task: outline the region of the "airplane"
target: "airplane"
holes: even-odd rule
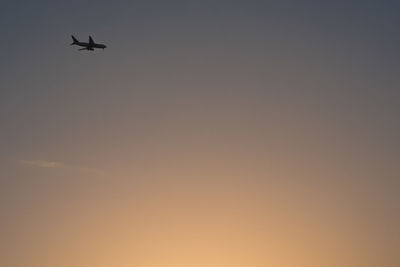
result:
[[[84,48],[79,49],[78,51],[84,50],[93,51],[94,51],[95,48],[102,49],[104,50],[107,46],[103,44],[96,44],[93,40],[91,36],[89,36],[89,41],[88,43],[84,42],[79,42],[72,34],[71,36],[73,41],[74,42],[70,44],[73,45],[77,45]]]

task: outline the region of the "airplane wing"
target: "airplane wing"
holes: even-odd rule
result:
[[[89,36],[89,46],[94,46],[95,43],[94,42],[91,36]]]

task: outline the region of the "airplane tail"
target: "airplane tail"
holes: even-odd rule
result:
[[[71,35],[73,42],[72,44],[71,42],[71,45],[75,45],[76,44],[79,42],[73,35]]]

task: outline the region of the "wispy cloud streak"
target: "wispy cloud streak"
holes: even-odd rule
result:
[[[51,161],[43,160],[21,160],[20,163],[21,165],[39,168],[60,169],[66,169],[84,172],[93,173],[99,175],[105,175],[105,173],[101,170],[95,168],[91,168],[87,167],[70,165],[60,162]]]
[[[68,166],[63,163],[50,161],[38,160],[22,160],[19,162],[23,165],[36,167],[45,168],[68,168]]]

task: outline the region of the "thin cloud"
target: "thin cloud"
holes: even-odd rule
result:
[[[60,162],[41,160],[21,160],[20,163],[25,166],[35,167],[38,168],[59,169],[66,169],[83,172],[92,173],[99,175],[105,175],[105,173],[101,170],[87,167],[70,165]]]
[[[37,160],[21,160],[21,164],[24,165],[36,167],[43,168],[68,168],[68,166],[62,163],[58,162],[49,161]]]

